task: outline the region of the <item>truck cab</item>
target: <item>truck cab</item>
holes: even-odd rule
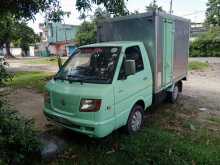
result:
[[[139,130],[143,123],[143,111],[152,104],[153,94],[153,83],[152,72],[147,52],[142,42],[126,41],[122,41],[120,42],[106,42],[88,45],[80,47],[75,53],[75,55],[70,57],[54,77],[46,86],[44,113],[48,119],[53,121],[69,129],[86,134],[91,137],[104,137],[111,133],[112,131],[124,126],[129,133],[133,133]]]

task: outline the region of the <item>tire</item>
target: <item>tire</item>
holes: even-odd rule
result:
[[[129,117],[127,123],[125,127],[127,133],[129,134],[133,134],[137,132],[141,129],[143,125],[143,121],[144,111],[143,107],[139,105],[135,105],[132,109],[129,115]]]
[[[173,104],[178,100],[179,94],[179,89],[178,85],[175,85],[175,86],[172,92],[169,92],[168,95],[169,102],[173,103]]]

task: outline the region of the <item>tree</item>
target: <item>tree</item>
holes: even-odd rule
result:
[[[76,41],[78,44],[79,45],[84,45],[94,43],[96,42],[97,32],[97,23],[102,20],[105,19],[110,18],[110,13],[109,13],[105,10],[100,9],[102,8],[97,8],[95,11],[91,22],[85,21],[83,22],[79,28],[79,32],[78,30],[76,37]]]
[[[8,15],[6,16],[2,16],[0,19],[0,40],[1,46],[2,48],[5,44],[6,52],[6,57],[13,57],[10,51],[10,46],[11,42],[15,36],[15,27],[18,22],[12,17],[10,16],[12,15]]]
[[[96,22],[103,19],[110,18],[111,16],[111,14],[107,11],[100,8],[97,8],[94,13],[94,14],[93,18]]]
[[[65,15],[65,12],[62,12],[61,8],[60,7],[59,0],[16,0],[1,0],[1,7],[0,14],[1,16],[10,14],[12,16],[17,20],[34,20],[37,13],[42,12],[47,13],[46,15],[48,19],[50,19],[59,20],[64,13]]]
[[[206,14],[206,19],[205,23],[209,26],[220,26],[220,0],[208,0]]]
[[[12,42],[18,46],[22,48],[23,53],[24,57],[25,55],[26,57],[29,50],[29,46],[32,44],[36,44],[35,43],[40,41],[40,37],[36,34],[35,33],[33,29],[28,26],[27,25],[25,22],[23,22],[16,25],[16,27],[15,34],[16,32],[15,37]]]
[[[25,55],[27,55],[27,52],[29,48],[29,45],[36,42],[38,39],[38,37],[30,27],[29,28],[25,22],[20,22],[15,19],[9,15],[0,18],[0,47],[2,47],[3,48],[5,44],[6,52],[6,57],[13,57],[10,51],[10,44],[12,43],[16,45],[21,47],[24,52]]]
[[[10,50],[10,46],[11,42],[15,36],[14,37],[14,33],[16,36],[15,28],[19,23],[28,21],[29,20],[33,20],[35,19],[35,15],[40,12],[44,12],[45,14],[45,18],[49,21],[57,22],[61,22],[64,16],[69,14],[69,13],[62,11],[61,6],[60,8],[59,0],[18,0],[3,0],[1,1],[0,20],[0,45],[2,48],[4,44],[6,48],[7,57],[13,57],[11,54]],[[27,42],[25,41],[26,42],[21,42],[25,45],[22,45],[25,50],[27,46],[27,45],[23,43]]]
[[[84,21],[81,25],[78,32],[77,31],[76,37],[76,41],[80,47],[80,45],[84,45],[94,43],[96,42],[96,38],[97,30],[96,23],[95,21],[89,22]]]
[[[128,9],[127,9],[125,4],[125,0],[77,0],[76,2],[76,6],[77,10],[83,13],[85,13],[85,11],[91,11],[92,7],[93,4],[98,5],[103,5],[108,13],[109,13],[115,17],[118,16],[128,15],[129,13]]]
[[[146,11],[157,11],[164,12],[163,8],[160,6],[159,6],[155,3],[150,3],[149,6],[146,6]]]

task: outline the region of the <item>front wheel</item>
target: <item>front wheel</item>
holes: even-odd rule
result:
[[[130,114],[126,125],[126,129],[127,133],[132,134],[140,130],[143,125],[143,121],[144,111],[143,107],[139,105],[135,105],[132,109],[131,113]]]

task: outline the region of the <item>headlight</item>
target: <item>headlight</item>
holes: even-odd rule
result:
[[[96,112],[100,110],[101,104],[101,100],[99,99],[81,99],[80,106],[80,111],[83,112]]]

